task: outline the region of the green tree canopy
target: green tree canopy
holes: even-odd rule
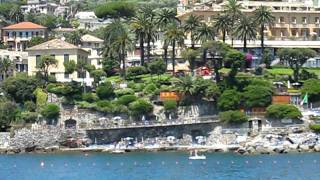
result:
[[[250,85],[246,87],[245,88],[243,94],[244,103],[245,107],[249,108],[256,107],[266,107],[271,104],[272,100],[272,94],[273,92],[271,87],[254,85]]]
[[[29,77],[25,74],[17,74],[16,76],[12,77],[10,77],[4,80],[1,86],[5,93],[14,99],[15,102],[21,103],[25,101],[32,100],[34,100],[35,96],[33,94],[34,90],[40,85],[35,77]]]
[[[242,112],[240,111],[236,111],[238,110],[234,111],[230,110],[231,111],[220,112],[219,115],[220,120],[223,122],[234,124],[240,124],[248,121],[248,117]]]
[[[134,16],[135,12],[135,7],[133,3],[122,1],[111,1],[113,2],[108,2],[104,4],[98,6],[94,11],[97,17],[102,18],[106,18],[104,19],[111,18],[115,19],[118,18],[129,18]]]
[[[5,130],[9,127],[11,123],[15,121],[18,113],[18,109],[16,104],[14,102],[8,101],[1,101],[0,104],[0,128],[1,130]]]
[[[308,94],[309,98],[309,99],[311,102],[315,102],[320,100],[320,81],[317,79],[308,79],[310,80],[306,80],[303,85],[302,92],[303,95]]]
[[[60,109],[58,105],[54,104],[46,104],[48,105],[44,106],[41,112],[41,114],[46,120],[50,120],[49,121],[58,119],[60,115]]]
[[[99,85],[96,90],[97,96],[101,99],[108,99],[113,97],[114,95],[114,89],[111,83],[112,82],[106,81],[108,82],[105,82]]]
[[[135,117],[139,119],[140,121],[140,119],[143,115],[147,115],[153,111],[153,107],[152,104],[147,101],[143,99],[139,99],[129,104],[129,106],[130,114]]]
[[[166,66],[164,62],[162,61],[164,60],[158,59],[160,60],[156,60],[148,64],[148,69],[151,74],[155,74],[159,76],[162,74],[164,74],[166,71]]]
[[[45,42],[45,39],[41,37],[32,37],[30,41],[28,43],[28,47],[32,47],[33,46],[38,45]]]
[[[241,100],[241,97],[238,91],[234,89],[228,89],[223,92],[218,100],[218,106],[220,110],[225,110],[223,111],[231,110],[235,110],[239,109],[240,104]]]
[[[281,49],[278,51],[278,55],[279,57],[281,62],[287,64],[293,71],[294,80],[297,81],[299,80],[299,72],[303,65],[308,59],[316,56],[316,52],[314,50],[306,48],[301,48],[297,49],[291,48],[283,48],[285,49]]]
[[[274,105],[270,105],[266,110],[266,116],[270,118],[277,119],[282,119],[286,118],[291,119],[297,119],[301,117],[302,117],[302,115],[298,108],[296,106],[288,104],[272,104]]]

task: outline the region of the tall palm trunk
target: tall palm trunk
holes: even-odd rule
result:
[[[167,69],[168,63],[168,46],[166,45],[165,44],[163,48],[164,52],[164,59],[166,67]]]
[[[191,49],[195,50],[195,42],[192,31],[191,33]]]
[[[122,75],[123,73],[123,77],[126,77],[126,72],[125,57],[126,57],[125,54],[125,50],[126,49],[122,48],[121,53],[121,57],[123,65],[122,72],[123,70]]]
[[[149,63],[150,62],[151,50],[151,36],[149,33],[147,36],[147,62]]]
[[[140,36],[140,46],[139,44],[140,48],[140,63],[142,67],[144,64],[144,38],[142,33]]]
[[[202,58],[205,65],[207,64],[207,49],[206,48],[204,49],[203,50]]]
[[[243,43],[243,47],[244,53],[247,53],[247,39],[245,34],[243,41],[245,41]]]
[[[260,38],[261,42],[261,55],[265,54],[264,53],[264,27],[265,29],[264,24],[261,24],[260,32],[260,36],[261,40]]]
[[[173,75],[175,75],[175,45],[176,43],[174,39],[172,42],[172,61]]]
[[[222,31],[222,39],[225,44],[226,36],[226,31],[224,31],[226,30]]]

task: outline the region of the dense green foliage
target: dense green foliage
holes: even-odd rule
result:
[[[128,106],[130,103],[136,101],[138,98],[134,95],[124,95],[120,97],[119,97],[117,101],[118,104],[119,102],[119,104]]]
[[[108,2],[104,4],[100,5],[95,9],[95,13],[97,17],[102,18],[106,18],[104,19],[111,18],[129,18],[133,16],[135,11],[134,4],[132,3],[127,2],[123,1],[117,1],[113,2]]]
[[[309,128],[315,132],[318,133],[320,133],[320,124],[313,124],[308,126],[310,127]]]
[[[133,89],[129,88],[123,88],[125,89],[121,89],[115,90],[115,94],[118,98],[119,97],[126,95],[133,95],[135,93]]]
[[[129,104],[129,109],[131,113],[131,115],[137,118],[141,118],[143,115],[147,115],[153,111],[153,107],[152,104],[151,104],[147,101],[143,99],[139,99]]]
[[[266,111],[266,116],[270,118],[277,119],[297,119],[301,117],[302,117],[302,115],[298,108],[293,105],[285,104],[273,104],[268,107]]]
[[[92,103],[97,101],[98,100],[98,96],[96,94],[92,93],[85,93],[83,94],[82,95],[82,100],[84,100],[84,101]]]
[[[270,86],[254,85],[250,85],[246,87],[245,86],[243,94],[244,102],[245,107],[249,108],[256,107],[266,107],[271,104],[272,100],[272,93],[273,95],[272,87]]]
[[[240,104],[241,97],[238,91],[234,89],[228,89],[223,92],[218,100],[218,105],[219,109],[224,111],[231,110],[235,110],[239,108]]]
[[[25,101],[32,100],[34,100],[35,97],[33,93],[38,86],[40,85],[35,77],[29,77],[25,74],[18,74],[14,77],[10,77],[4,80],[1,86],[5,93],[11,97],[15,100],[15,102],[21,103]]]
[[[310,101],[313,102],[320,100],[320,81],[317,79],[310,79],[305,81],[302,89],[302,94],[305,95],[303,94],[308,94],[309,98]]]
[[[248,121],[248,118],[247,117],[243,112],[239,111],[233,111],[232,110],[228,111],[220,112],[219,115],[220,120],[227,123],[233,123],[240,124]]]
[[[105,82],[99,85],[96,90],[97,96],[101,99],[108,99],[113,97],[114,95],[114,89],[111,83],[112,82],[106,81],[108,82]]]
[[[163,102],[164,108],[166,112],[170,112],[176,110],[177,108],[177,102],[173,100],[167,100]]]
[[[145,67],[141,66],[133,66],[135,67],[131,67],[127,68],[126,73],[127,78],[130,79],[134,79],[138,77],[136,76],[142,75],[147,73],[147,69]]]
[[[10,126],[10,124],[16,120],[16,116],[18,112],[17,105],[15,103],[8,101],[1,101],[0,104],[0,127],[3,131],[4,130]]]
[[[58,105],[54,104],[46,104],[48,105],[44,106],[41,112],[41,114],[45,119],[49,120],[53,120],[57,119],[60,115],[60,109]]]

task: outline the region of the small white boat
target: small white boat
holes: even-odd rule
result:
[[[193,151],[190,152],[189,160],[205,160],[206,158],[206,156],[202,155],[198,155],[197,152],[197,150]]]
[[[112,151],[111,152],[111,153],[116,154],[121,154],[125,153],[125,150],[120,149],[116,149]]]

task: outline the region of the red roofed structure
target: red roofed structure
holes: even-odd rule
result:
[[[3,42],[7,45],[9,50],[22,51],[24,51],[27,47],[28,42],[30,41],[32,37],[41,37],[45,39],[47,38],[47,28],[43,26],[30,22],[21,22],[16,24],[15,24],[2,28],[2,38]]]

